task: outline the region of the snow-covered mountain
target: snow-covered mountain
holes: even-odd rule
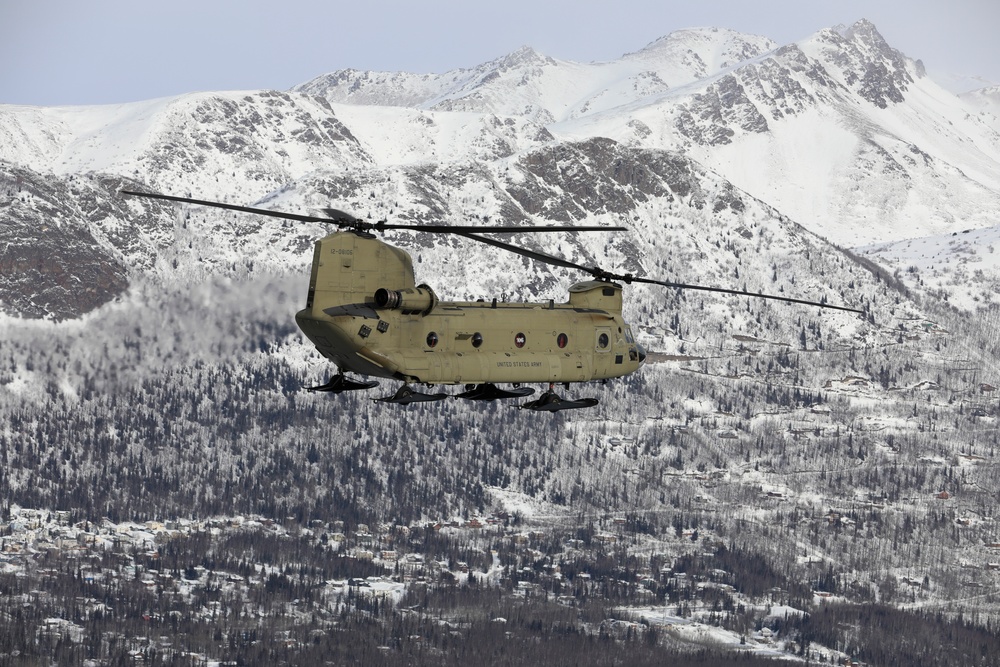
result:
[[[531,118],[563,141],[603,135],[629,145],[683,151],[727,178],[738,187],[771,204],[816,233],[844,246],[989,226],[1000,197],[1000,137],[992,120],[928,79],[921,65],[889,46],[871,23],[861,20],[852,26],[831,28],[799,42],[779,47],[769,40],[716,29],[679,31],[614,62],[583,64],[555,60],[526,49],[471,70],[460,70],[435,77],[343,71],[322,76],[297,88],[336,103],[402,105],[428,110],[466,110]]]
[[[323,97],[329,101],[363,105],[400,106],[442,111],[467,111],[528,118],[545,125],[616,108],[680,86],[691,84],[773,49],[777,45],[768,39],[715,28],[685,30],[672,33],[614,62],[583,64],[545,56],[528,47],[470,70],[457,70],[440,75],[421,76],[403,73],[376,73],[347,70],[330,73],[297,86],[295,90]]]
[[[202,93],[126,105],[77,108],[0,107],[0,157],[8,194],[7,252],[0,259],[4,277],[0,295],[7,311],[32,316],[86,312],[102,299],[75,301],[66,285],[81,279],[110,298],[124,289],[124,275],[148,270],[168,255],[182,273],[186,255],[176,252],[178,235],[167,208],[123,201],[114,193],[123,182],[188,196],[309,208],[334,204],[367,215],[409,219],[628,220],[643,232],[635,250],[648,243],[648,253],[627,259],[640,270],[652,271],[663,249],[684,243],[676,237],[653,239],[643,228],[659,215],[686,219],[697,236],[703,202],[692,200],[693,182],[675,192],[656,165],[688,163],[682,170],[716,174],[741,205],[755,199],[820,236],[847,247],[991,226],[1000,200],[1000,139],[987,114],[939,88],[923,75],[921,67],[890,47],[869,22],[826,30],[798,43],[777,47],[771,40],[716,28],[675,32],[613,62],[585,64],[556,60],[527,48],[475,68],[436,75],[342,71],[319,77],[288,92]],[[230,267],[251,255],[275,269],[304,262],[299,254],[319,228],[274,234],[275,224],[201,211],[186,212],[225,243],[208,243],[194,261]],[[78,275],[58,258],[68,242],[46,232],[53,225],[73,228],[82,245],[73,251],[113,278],[97,280]],[[581,252],[599,256],[601,241],[583,239]],[[44,263],[24,248],[51,248]]]
[[[500,510],[570,517],[608,521],[624,517],[695,551],[740,541],[804,587],[851,599],[997,613],[994,604],[964,587],[995,587],[996,389],[1000,384],[1000,350],[994,294],[1000,152],[992,91],[959,98],[939,88],[864,21],[787,45],[715,28],[680,31],[610,63],[571,64],[525,49],[482,66],[437,76],[353,71],[328,74],[289,91],[202,93],[126,105],[68,108],[0,107],[0,480],[8,503],[75,510],[86,518],[252,512],[311,526],[311,520],[398,523]],[[334,397],[304,392],[334,371],[297,333],[292,316],[305,300],[312,243],[324,227],[121,196],[123,186],[305,213],[333,205],[364,218],[409,222],[622,224],[628,232],[514,237],[513,242],[593,266],[673,281],[772,293],[856,306],[864,316],[782,303],[635,284],[625,286],[626,316],[650,353],[646,366],[621,381],[570,389],[601,401],[583,413],[547,415],[455,400],[408,408],[371,403],[386,387]],[[460,239],[397,231],[385,239],[411,252],[418,281],[429,283],[442,298],[565,299],[567,287],[584,276]],[[654,544],[635,541],[622,550],[630,556]],[[535,559],[502,563],[518,573]]]

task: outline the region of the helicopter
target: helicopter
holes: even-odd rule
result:
[[[403,383],[393,395],[377,398],[377,402],[404,405],[445,400],[452,394],[420,392],[414,386],[465,385],[456,398],[483,401],[524,398],[536,392],[524,384],[545,383],[549,388],[536,399],[517,405],[523,409],[547,413],[597,406],[596,398],[566,399],[555,392],[554,386],[624,377],[641,368],[648,355],[623,317],[623,284],[644,283],[673,288],[718,292],[860,313],[854,308],[781,296],[658,280],[629,274],[617,274],[481,235],[485,233],[560,233],[628,231],[621,226],[510,226],[414,225],[364,221],[337,209],[326,208],[323,216],[305,215],[163,194],[122,189],[120,194],[218,208],[297,221],[331,224],[337,229],[315,242],[306,304],[295,316],[297,326],[323,356],[339,369],[326,383],[307,390],[337,394],[374,388],[379,381],[353,379],[346,374],[397,380]],[[428,284],[416,284],[411,256],[404,250],[380,240],[376,234],[391,230],[408,230],[434,234],[452,234],[541,262],[590,274],[590,279],[570,286],[567,302],[442,301]]]

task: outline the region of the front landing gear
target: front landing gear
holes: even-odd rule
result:
[[[331,378],[326,384],[308,388],[307,391],[312,392],[325,392],[337,394],[347,391],[352,391],[372,388],[380,384],[376,381],[371,381],[361,382],[348,379],[345,374],[339,373]]]

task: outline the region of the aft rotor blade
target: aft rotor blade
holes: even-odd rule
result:
[[[582,271],[596,276],[600,273],[600,269],[589,268],[555,256],[517,246],[493,239],[476,235],[471,233],[459,233],[458,235],[486,244],[548,264]],[[610,227],[605,229],[616,229]]]
[[[471,234],[460,234],[461,236],[503,249],[548,264],[578,270],[588,273],[599,280],[620,280],[628,284],[635,282],[680,289],[700,290],[788,302],[859,313],[863,312],[853,308],[781,296],[706,286],[677,283],[633,276],[629,274],[613,274],[596,267],[588,267],[545,253],[531,250],[496,240]]]
[[[635,282],[659,285],[673,288],[706,291],[729,294],[801,304],[858,313],[862,313],[863,311],[848,307],[775,295],[707,286],[684,284],[632,276],[608,276],[627,282],[625,283]]]
[[[414,225],[390,223],[375,223],[373,227],[376,231],[387,230],[410,230],[422,232],[441,233],[448,233],[466,236],[478,233],[507,234],[549,232],[627,231],[627,227],[617,226],[482,226],[454,225]]]

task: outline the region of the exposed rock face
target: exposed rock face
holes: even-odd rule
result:
[[[730,143],[735,133],[734,127],[749,133],[763,133],[768,131],[767,121],[747,95],[744,86],[735,75],[729,75],[709,87],[705,93],[696,95],[691,103],[683,106],[676,123],[677,130],[697,143],[710,146]]]
[[[101,216],[99,209],[89,208],[86,201],[78,200],[79,187],[67,180],[39,176],[28,171],[0,167],[0,307],[9,314],[29,318],[51,318],[57,320],[78,317],[112,300],[128,287],[128,270],[120,253],[104,239],[96,238],[84,216]],[[125,246],[130,240],[124,236],[116,239]]]
[[[839,31],[828,31],[824,34],[834,49],[831,59],[841,69],[849,86],[865,99],[880,108],[885,108],[891,104],[901,103],[908,86],[914,82],[907,70],[904,56],[898,51],[890,47],[871,22],[862,20],[850,27]]]
[[[530,214],[566,222],[582,219],[590,214],[613,214],[624,215],[635,210],[636,206],[653,198],[663,198],[669,202],[676,196],[686,197],[699,188],[697,167],[689,160],[679,155],[665,152],[631,149],[608,139],[597,138],[573,144],[560,144],[528,154],[518,164],[527,173],[523,181],[507,186],[511,196]]]
[[[795,44],[776,49],[771,56],[742,65],[708,86],[705,91],[694,95],[691,101],[680,103],[676,127],[678,131],[698,144],[709,146],[730,144],[737,133],[763,134],[770,130],[767,117],[775,121],[854,94],[879,108],[903,102],[907,86],[914,81],[907,70],[905,57],[889,46],[870,22],[862,21],[849,28],[822,31],[817,38],[827,55],[826,63],[838,70],[836,75],[827,70],[821,61],[810,58]]]

